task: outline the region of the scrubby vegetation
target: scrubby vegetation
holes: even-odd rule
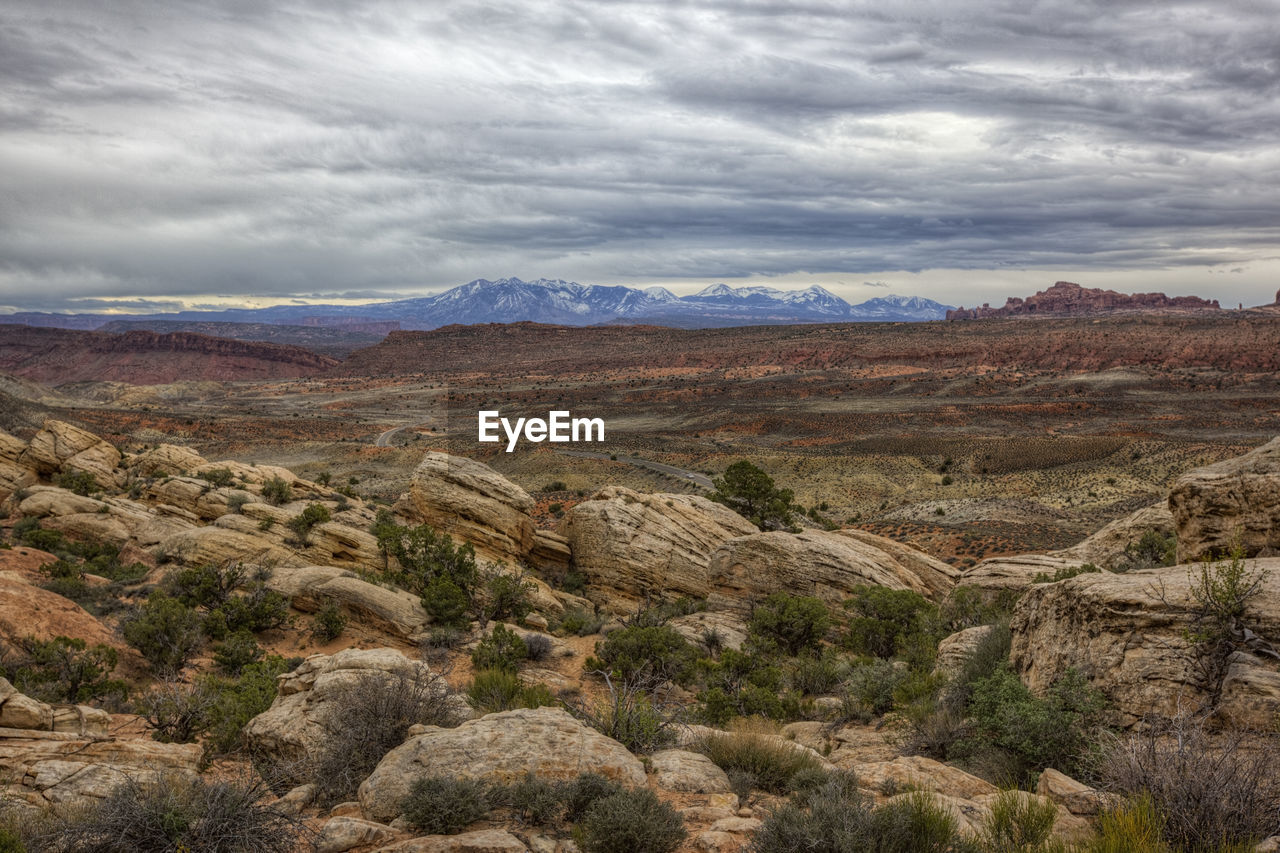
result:
[[[0,673],[22,692],[43,701],[80,703],[121,701],[127,697],[128,689],[124,681],[110,677],[118,662],[118,654],[115,649],[104,644],[88,645],[83,639],[58,636],[45,642],[29,636],[18,644],[19,654],[0,664]]]
[[[741,460],[728,465],[722,477],[713,480],[714,490],[711,499],[725,505],[753,523],[762,530],[791,529],[793,525],[793,514],[801,509],[794,504],[794,494],[791,490],[778,488],[767,473],[747,460]]]

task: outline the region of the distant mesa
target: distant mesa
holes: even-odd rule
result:
[[[992,308],[988,305],[976,308],[957,308],[946,312],[946,320],[964,320],[997,317],[1015,317],[1038,316],[1059,317],[1088,316],[1143,312],[1180,312],[1220,311],[1219,301],[1190,296],[1169,297],[1162,293],[1125,294],[1098,288],[1086,288],[1073,282],[1059,281],[1049,288],[1026,299],[1011,297],[1002,308]]]

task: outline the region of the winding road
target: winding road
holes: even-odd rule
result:
[[[395,434],[405,429],[408,429],[411,425],[406,424],[401,426],[392,428],[379,434],[374,443],[374,447],[391,447],[391,441]]]
[[[633,457],[619,456],[615,461],[623,462],[689,481],[705,489],[714,489],[712,479],[703,474],[648,460]],[[556,449],[559,454],[584,458],[603,459],[611,459],[611,454],[601,452],[561,449]]]

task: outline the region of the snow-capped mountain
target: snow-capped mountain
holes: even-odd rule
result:
[[[405,330],[425,330],[453,324],[532,322],[571,325],[590,325],[606,323],[648,323],[689,328],[746,325],[860,321],[915,321],[944,319],[948,306],[920,297],[887,296],[853,306],[818,285],[792,292],[765,287],[731,287],[720,282],[688,296],[677,296],[661,286],[639,289],[622,286],[585,285],[561,280],[524,281],[514,277],[495,280],[478,279],[432,296],[353,306],[333,305],[284,305],[261,309],[234,309],[216,312],[187,311],[168,315],[147,315],[141,319],[160,319],[318,325],[338,325],[356,318],[369,321],[395,321]],[[31,316],[45,326],[56,322],[57,315]]]

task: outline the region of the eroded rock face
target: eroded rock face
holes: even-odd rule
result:
[[[971,568],[963,572],[958,581],[958,585],[974,587],[987,593],[1014,592],[1019,593],[1031,587],[1036,576],[1045,575],[1052,579],[1056,572],[1081,566],[1084,561],[1057,556],[1029,554],[984,559]]]
[[[482,463],[466,458],[433,451],[427,453],[412,475],[409,491],[395,506],[398,513],[416,523],[425,523],[473,545],[479,554],[494,560],[518,562],[530,554],[535,544],[534,526],[530,513],[534,505],[533,499],[521,488]]]
[[[21,465],[32,468],[43,474],[52,474],[59,471],[90,473],[100,486],[114,487],[123,482],[123,472],[117,470],[122,458],[119,451],[97,435],[61,421],[49,420],[33,438],[17,462]]]
[[[1170,492],[1168,503],[1176,526],[1178,563],[1184,563],[1228,553],[1235,545],[1243,548],[1246,556],[1274,556],[1280,553],[1280,437],[1247,454],[1188,472],[1177,479]]]
[[[680,749],[669,749],[654,753],[650,758],[650,766],[654,773],[657,786],[668,791],[702,793],[725,793],[732,790],[727,776],[723,770],[702,754]]]
[[[312,614],[329,602],[338,603],[355,622],[371,626],[406,640],[421,632],[430,621],[417,596],[402,590],[383,587],[365,581],[349,571],[329,566],[307,566],[303,567],[276,567],[266,582],[267,587],[283,594],[295,609]]]
[[[92,739],[106,738],[109,721],[109,715],[102,710],[80,705],[63,705],[53,706],[22,694],[6,679],[0,677],[0,729],[17,729],[70,734]]]
[[[147,782],[171,773],[195,777],[202,749],[198,744],[163,744],[150,741],[114,740],[87,740],[73,737],[61,738],[48,737],[37,739],[0,738],[0,772],[8,782],[5,792],[29,804],[89,802],[106,797],[127,777]]]
[[[573,556],[573,565],[587,576],[591,591],[604,597],[606,605],[618,610],[633,609],[648,593],[703,598],[711,591],[709,568],[712,553],[726,540],[756,532],[755,526],[729,509],[699,496],[668,494],[642,494],[623,487],[607,487],[571,509],[560,523],[559,532],[568,540]]]
[[[280,677],[277,695],[270,708],[250,721],[245,728],[245,737],[252,753],[261,761],[278,764],[286,768],[314,758],[328,738],[331,722],[348,711],[345,701],[351,689],[368,677],[389,681],[398,677],[430,677],[431,671],[425,663],[410,660],[395,649],[347,649],[332,655],[312,655],[296,669]],[[299,783],[306,780],[299,773],[295,781]]]
[[[942,640],[938,646],[938,653],[933,672],[948,675],[953,675],[959,672],[971,656],[995,628],[991,625],[982,625],[965,629],[950,635]]]
[[[816,597],[836,606],[857,586],[872,585],[911,590],[927,596],[949,589],[955,571],[935,560],[896,543],[888,551],[868,541],[865,534],[848,535],[844,532],[807,531],[797,534],[775,531],[742,536],[723,543],[712,556],[709,569],[711,591],[709,601],[711,607],[746,612],[754,602],[779,591]]]
[[[366,818],[388,822],[401,815],[399,804],[417,777],[434,774],[507,783],[517,781],[529,773],[544,779],[570,780],[585,772],[595,772],[631,787],[640,787],[646,782],[643,764],[619,743],[603,735],[558,708],[543,707],[490,714],[452,729],[429,727],[389,753],[359,788],[359,799]]]
[[[1131,544],[1138,542],[1147,531],[1154,531],[1164,535],[1172,535],[1175,529],[1173,516],[1166,501],[1161,501],[1108,524],[1081,542],[1068,548],[1055,551],[1051,555],[1071,561],[1087,562],[1111,570],[1125,565],[1125,549]]]
[[[1203,684],[1187,634],[1192,622],[1192,576],[1187,565],[1117,574],[1099,573],[1081,575],[1060,583],[1033,586],[1014,608],[1011,662],[1033,692],[1043,692],[1070,667],[1079,671],[1112,702],[1118,724],[1131,725],[1150,713],[1168,716],[1197,709],[1209,701],[1208,685]],[[1280,649],[1280,558],[1246,561],[1246,572],[1267,574],[1257,594],[1249,600],[1243,624],[1260,638],[1254,648],[1242,648],[1231,656],[1221,691],[1219,710],[1224,723],[1246,728],[1266,728],[1280,711],[1280,662],[1260,651],[1265,643]]]
[[[140,475],[149,477],[182,475],[195,470],[206,464],[207,460],[188,448],[170,444],[161,444],[156,447],[134,456],[125,462],[126,468]]]

